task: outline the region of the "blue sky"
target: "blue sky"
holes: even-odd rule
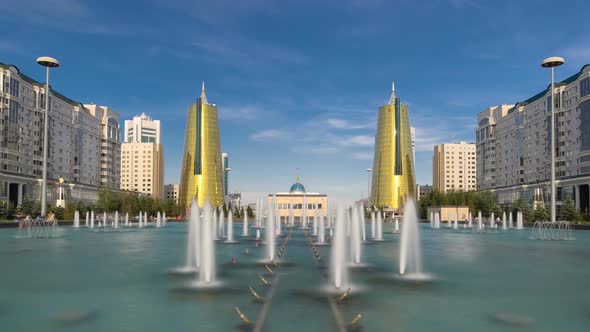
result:
[[[219,105],[222,149],[230,154],[230,191],[269,192],[286,191],[294,180],[295,169],[300,167],[302,179],[308,190],[328,193],[331,197],[354,199],[367,194],[367,167],[371,167],[377,107],[388,101],[392,79],[396,84],[397,95],[410,105],[411,123],[417,130],[417,183],[431,183],[432,145],[460,140],[473,141],[477,113],[488,106],[524,100],[546,87],[550,74],[538,66],[542,59],[556,54],[566,58],[566,64],[558,69],[556,79],[567,78],[590,61],[590,25],[587,2],[573,0],[557,6],[555,1],[399,0],[282,0],[150,1],[2,0],[0,62],[15,64],[25,73],[41,81],[44,72],[34,61],[38,55],[51,55],[62,61],[62,67],[52,73],[52,87],[77,101],[111,106],[125,119],[144,112],[162,121],[166,164],[166,183],[178,183],[187,108],[199,93],[201,80],[206,82],[208,100]]]

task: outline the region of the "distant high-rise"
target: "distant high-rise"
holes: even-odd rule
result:
[[[229,179],[229,171],[230,173],[228,154],[224,152],[221,156],[222,160],[223,177],[224,189],[224,196],[228,195],[228,191],[229,185],[228,183]]]
[[[121,180],[121,189],[140,192],[150,195],[156,198],[164,198],[164,193],[163,181],[164,179],[163,164],[164,166],[163,147],[160,142],[161,129],[159,120],[154,120],[149,116],[144,113],[139,116],[135,116],[132,120],[126,120],[124,137],[125,141],[122,145]]]
[[[168,184],[164,186],[165,195],[165,199],[174,201],[175,204],[178,204],[179,189],[179,185],[177,184]]]
[[[188,112],[182,169],[181,175],[179,205],[186,207],[190,206],[195,197],[201,207],[207,201],[216,206],[222,205],[224,201],[223,172],[221,153],[217,105],[208,103],[205,93],[204,82],[201,93],[195,104],[191,105]]]
[[[459,191],[471,191],[476,189],[476,148],[475,144],[463,142],[450,143],[435,145],[432,165],[433,169],[433,189],[440,192]]]
[[[372,183],[370,199],[371,205],[381,207],[388,207],[399,210],[403,208],[406,199],[414,197],[415,187],[414,162],[409,115],[409,111],[407,105],[401,103],[395,94],[395,89],[392,83],[392,92],[388,104],[379,108],[377,131],[375,138],[375,148]]]

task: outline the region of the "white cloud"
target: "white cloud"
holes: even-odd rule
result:
[[[240,106],[236,107],[228,106],[220,109],[219,118],[226,120],[253,120],[257,118],[261,112],[258,108],[251,106]]]
[[[250,135],[250,139],[257,141],[264,141],[269,142],[269,140],[276,139],[283,139],[287,137],[289,137],[289,132],[281,130],[273,129],[268,129],[264,130],[258,131]]]
[[[338,129],[346,130],[361,129],[370,128],[372,125],[369,123],[354,123],[348,120],[343,119],[339,118],[329,118],[325,120],[326,125],[331,128]]]
[[[373,146],[374,142],[374,138],[373,136],[365,135],[354,135],[356,136],[344,137],[340,138],[335,142],[338,144],[343,146],[364,147]]]
[[[373,160],[373,152],[355,152],[351,154],[351,156],[353,159],[364,160]]]

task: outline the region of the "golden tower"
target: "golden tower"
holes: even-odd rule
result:
[[[203,207],[205,202],[209,201],[213,206],[221,206],[224,201],[224,190],[222,176],[223,172],[222,167],[221,153],[217,105],[208,103],[205,93],[205,87],[203,82],[201,94],[194,104],[189,107],[186,130],[179,196],[179,204],[186,209],[190,207],[193,199],[197,199],[199,206]]]
[[[401,103],[395,94],[395,88],[392,82],[392,92],[388,104],[379,108],[377,131],[375,138],[375,146],[371,193],[370,198],[371,205],[379,207],[389,207],[401,211],[406,200],[414,197],[415,183],[414,166],[408,106]]]

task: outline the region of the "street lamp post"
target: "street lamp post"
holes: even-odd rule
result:
[[[370,181],[372,169],[371,168],[367,168],[366,171],[368,175],[368,183],[367,181],[368,190],[367,194],[368,200],[368,204],[370,207],[370,200],[371,196],[370,189]]]
[[[45,103],[44,125],[43,142],[43,158],[42,177],[41,200],[41,215],[44,216],[46,215],[46,205],[47,183],[47,170],[48,148],[48,138],[49,106],[48,98],[49,96],[49,74],[50,68],[56,68],[60,66],[59,61],[51,57],[43,56],[36,59],[37,63],[47,68],[46,69]]]
[[[555,116],[554,79],[554,68],[563,64],[564,63],[564,59],[560,57],[549,57],[542,61],[541,66],[545,68],[551,68],[551,84],[550,88],[551,92],[551,137],[551,183],[551,222],[556,222],[556,195],[555,172]]]

